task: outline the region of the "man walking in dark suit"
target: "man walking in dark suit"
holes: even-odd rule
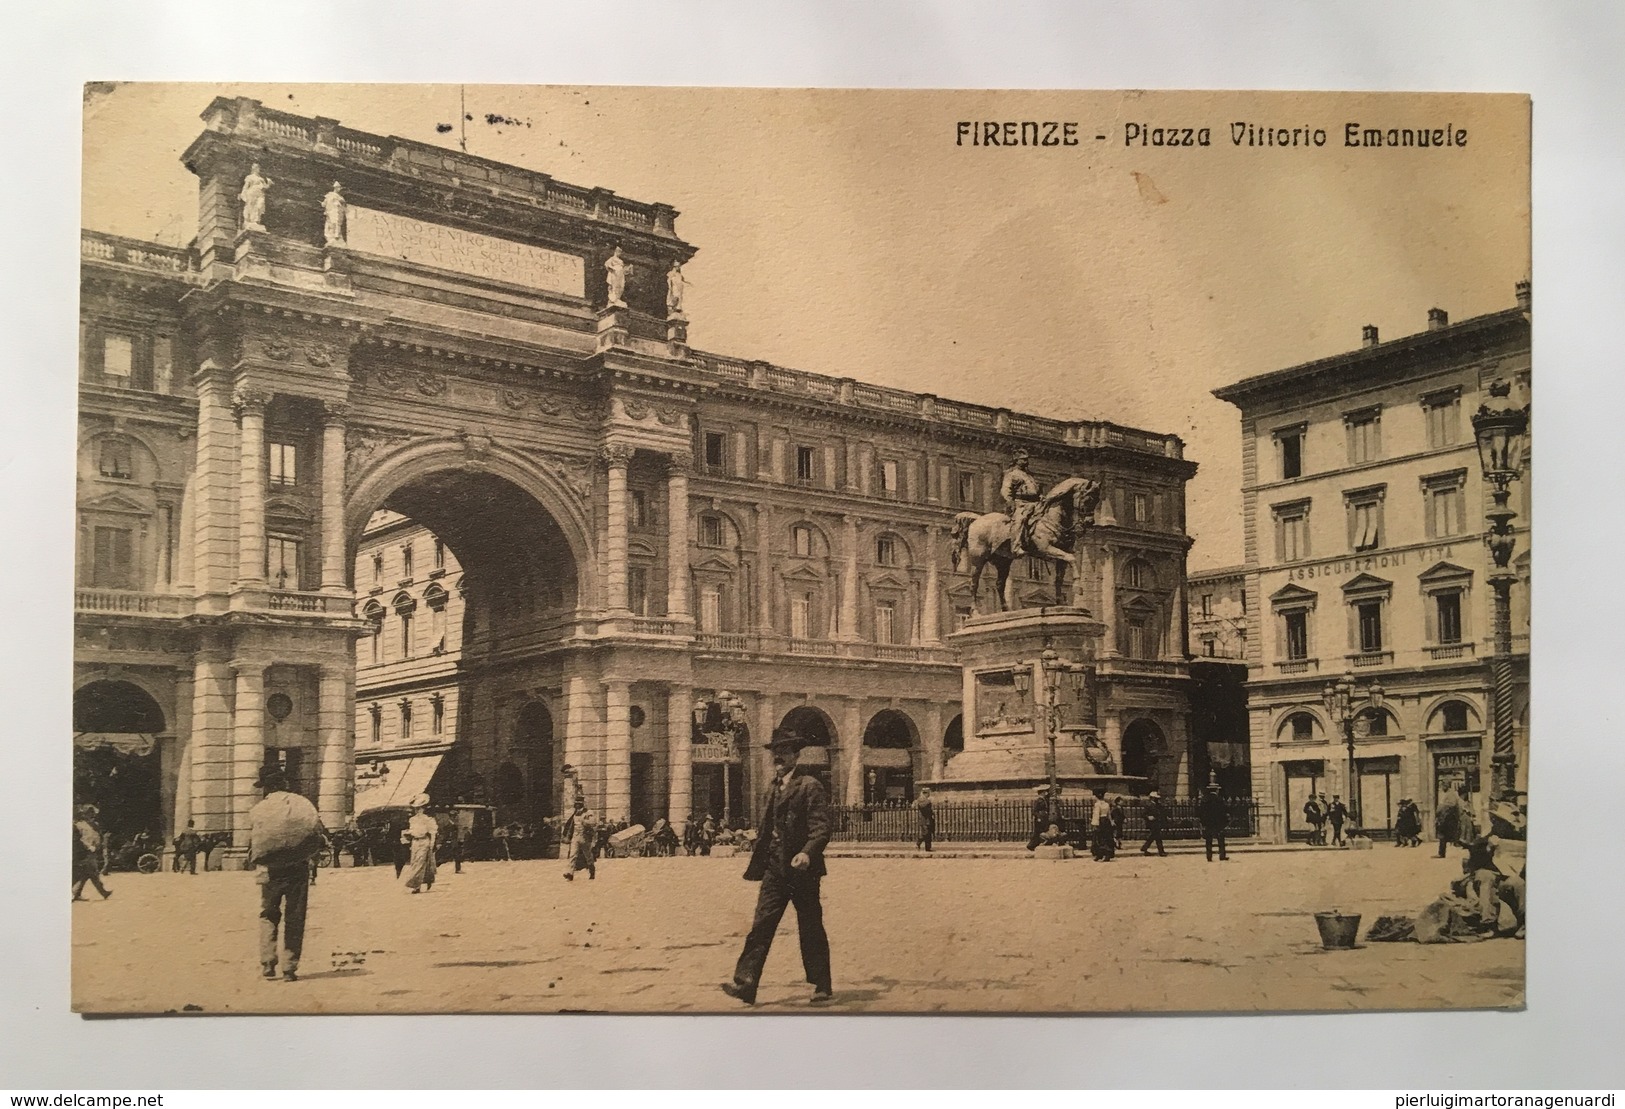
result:
[[[744,877],[761,885],[753,922],[731,980],[720,985],[723,992],[749,1005],[754,1003],[761,974],[779,923],[788,904],[796,907],[802,960],[807,981],[813,986],[812,1004],[824,1004],[832,999],[829,945],[822,918],[819,883],[826,872],[823,853],[831,834],[828,800],[822,785],[813,775],[795,773],[804,740],[793,732],[777,731],[765,746],[771,753],[775,774],[765,805],[760,833]]]
[[[1159,856],[1166,856],[1163,839],[1166,816],[1166,808],[1158,790],[1152,790],[1149,794],[1143,810],[1146,824],[1146,837],[1141,849],[1141,855],[1147,854],[1154,843]]]
[[[1227,806],[1217,784],[1209,784],[1198,803],[1198,818],[1202,828],[1208,862],[1212,862],[1216,842],[1220,861],[1227,861],[1225,834],[1228,821]]]

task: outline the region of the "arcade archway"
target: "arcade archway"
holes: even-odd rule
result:
[[[914,752],[918,747],[918,730],[911,718],[900,710],[888,709],[877,713],[869,722],[863,735],[863,804],[868,805],[902,805],[912,801],[914,794]]]
[[[560,686],[557,642],[568,635],[584,589],[576,545],[549,506],[557,495],[522,473],[507,475],[476,467],[430,469],[423,458],[411,458],[386,474],[365,479],[352,498],[352,511],[371,505],[370,515],[352,531],[351,572],[374,633],[357,646],[356,697],[368,718],[358,720],[358,761],[395,763],[397,788],[370,803],[399,803],[424,790],[437,802],[468,799],[474,783],[490,783],[486,794],[501,820],[532,824],[558,812],[558,754],[551,711],[531,691]]]
[[[801,754],[800,765],[822,781],[832,800],[837,797],[833,782],[831,752],[836,743],[837,735],[834,723],[824,711],[812,705],[802,705],[788,711],[782,718],[779,727],[784,730],[793,732],[805,739],[809,745]]]
[[[74,725],[73,795],[75,804],[92,804],[98,809],[97,821],[112,846],[120,845],[143,831],[161,839],[166,835],[163,809],[160,737],[166,730],[166,719],[156,700],[140,686],[123,680],[94,680],[74,692]]]
[[[1158,764],[1165,750],[1165,738],[1162,731],[1155,722],[1147,719],[1139,719],[1130,724],[1123,734],[1122,745],[1122,766],[1124,775],[1148,778],[1154,785],[1158,784]]]

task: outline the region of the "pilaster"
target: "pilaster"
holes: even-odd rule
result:
[[[259,585],[265,582],[265,550],[264,417],[269,395],[261,391],[240,385],[232,397],[239,422],[238,562],[237,581],[240,585]]]
[[[251,662],[232,662],[231,667],[235,672],[235,696],[232,717],[230,798],[231,802],[233,847],[246,846],[249,831],[248,814],[260,795],[255,784],[264,761],[264,666]]]
[[[344,528],[344,485],[345,435],[348,406],[342,403],[325,404],[322,440],[321,499],[321,530],[322,552],[321,588],[323,592],[342,593],[347,591],[345,557],[346,548]]]
[[[604,818],[613,821],[630,819],[631,785],[630,780],[631,758],[630,683],[622,681],[604,682],[605,703]]]
[[[668,751],[668,796],[667,819],[675,828],[690,820],[693,790],[692,778],[693,750],[690,713],[693,700],[693,690],[691,686],[672,684],[667,691]]]
[[[351,723],[348,668],[322,666],[319,671],[317,720],[319,749],[318,790],[318,811],[324,825],[331,830],[344,826],[351,804],[351,772],[354,760],[350,742]]]
[[[628,549],[628,520],[629,506],[627,476],[633,449],[626,444],[610,444],[602,449],[601,460],[607,471],[607,507],[605,556],[606,609],[613,613],[629,613],[627,587]]]
[[[844,641],[856,641],[859,637],[858,605],[859,575],[858,538],[858,517],[851,515],[843,515],[843,567],[841,589],[840,625],[838,638]]]
[[[689,452],[672,452],[667,458],[668,536],[667,614],[669,618],[680,619],[689,617],[689,579],[690,563],[688,530],[689,512],[688,474],[693,458]]]
[[[198,653],[194,665],[190,738],[190,765],[188,779],[191,816],[199,832],[220,832],[232,830],[232,715],[233,673],[224,655],[206,650]]]
[[[935,526],[929,526],[926,530],[926,546],[923,555],[925,566],[924,592],[921,601],[921,643],[927,645],[936,645],[940,643],[940,619],[942,603],[940,590],[938,562],[941,531]]]

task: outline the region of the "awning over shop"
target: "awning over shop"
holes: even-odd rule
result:
[[[356,769],[354,813],[392,805],[407,805],[417,795],[425,792],[445,752],[388,759],[375,759]]]

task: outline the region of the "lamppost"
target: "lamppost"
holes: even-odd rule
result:
[[[1043,715],[1047,742],[1046,753],[1046,771],[1052,801],[1059,796],[1057,754],[1057,736],[1062,724],[1063,708],[1060,702],[1060,688],[1063,680],[1075,694],[1083,687],[1087,666],[1063,660],[1053,649],[1045,648],[1039,660],[1042,681],[1037,708]],[[1027,664],[1015,668],[1012,676],[1017,691],[1024,696],[1031,687],[1032,669]]]
[[[1323,702],[1330,718],[1342,727],[1347,753],[1347,788],[1351,794],[1347,802],[1354,827],[1362,827],[1356,772],[1354,722],[1363,708],[1356,708],[1357,690],[1352,674],[1346,674],[1335,682],[1326,684],[1323,691]],[[1381,711],[1386,693],[1381,684],[1374,681],[1363,693],[1370,709]]]
[[[1491,484],[1492,507],[1485,514],[1490,526],[1485,537],[1495,570],[1487,577],[1493,591],[1493,652],[1490,665],[1493,690],[1493,761],[1495,793],[1516,788],[1516,756],[1512,731],[1512,670],[1511,589],[1517,575],[1509,568],[1516,541],[1510,521],[1518,514],[1508,507],[1510,481],[1521,477],[1529,415],[1527,408],[1512,403],[1509,383],[1497,380],[1489,388],[1489,395],[1472,418],[1484,479]]]
[[[731,792],[729,766],[737,750],[738,741],[747,732],[744,702],[734,694],[725,690],[719,692],[713,701],[703,697],[697,698],[692,709],[695,729],[709,741],[724,746],[725,752],[722,768],[723,802],[722,820],[729,821],[731,812]],[[713,707],[717,710],[717,730],[709,732],[705,730],[713,715]]]

